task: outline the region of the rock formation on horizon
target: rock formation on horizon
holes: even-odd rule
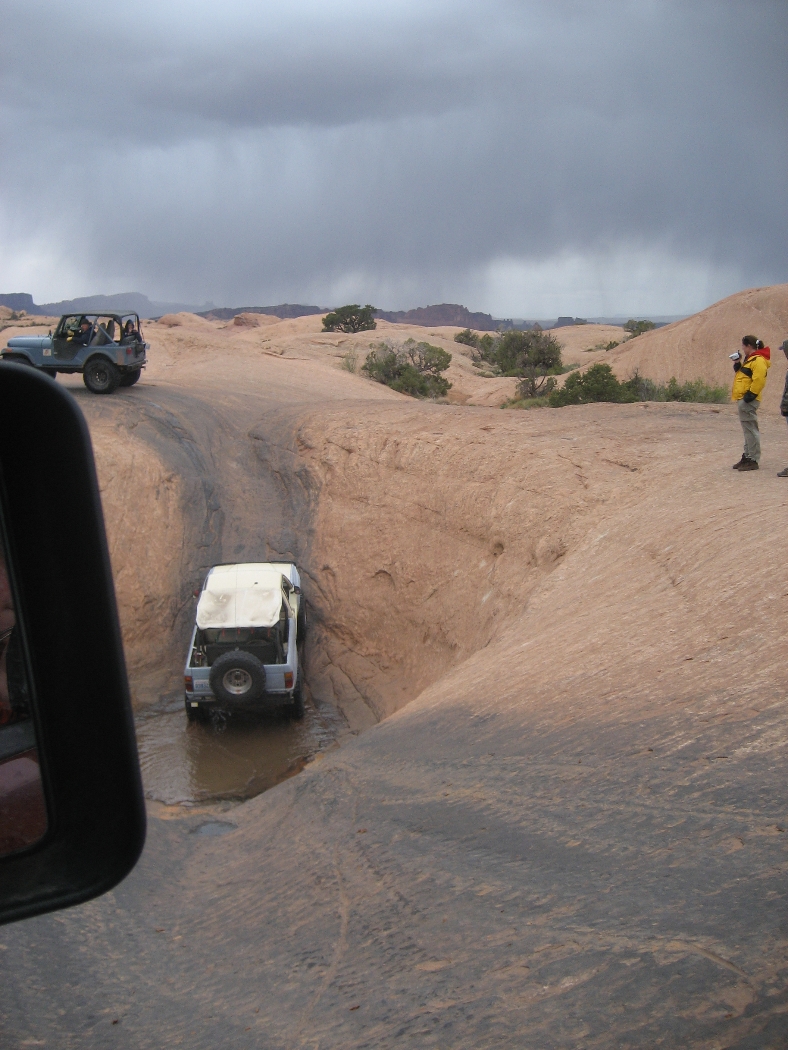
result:
[[[499,323],[489,314],[481,312],[471,312],[464,306],[457,304],[441,304],[404,311],[376,311],[376,318],[394,323],[410,324],[428,327],[433,326],[453,326],[481,331],[495,331]]]

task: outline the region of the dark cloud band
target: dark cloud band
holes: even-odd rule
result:
[[[729,266],[733,256],[743,283],[785,280],[786,62],[781,41],[786,20],[784,3],[565,3],[345,5],[280,9],[237,4],[217,10],[166,4],[113,12],[81,4],[9,5],[2,41],[3,139],[0,178],[4,237],[11,246],[31,231],[46,231],[61,254],[75,229],[84,248],[84,282],[139,287],[160,296],[260,302],[338,287],[357,276],[359,287],[451,289],[496,258],[547,259],[564,252],[595,253],[655,244],[701,266]],[[109,228],[137,248],[132,258],[107,258],[100,249]]]

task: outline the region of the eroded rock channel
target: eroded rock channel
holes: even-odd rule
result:
[[[141,388],[131,396],[102,401],[79,395],[93,431],[137,719],[142,766],[149,795],[166,802],[249,797],[280,781],[346,733],[365,729],[393,713],[489,641],[504,622],[521,610],[531,590],[562,558],[599,498],[577,479],[571,455],[513,469],[506,431],[481,422],[475,441],[467,442],[467,421],[457,409],[419,406],[288,407],[261,412],[260,399],[236,394],[211,403],[180,390]],[[309,715],[301,725],[275,714],[258,722],[216,718],[209,726],[186,726],[179,680],[194,609],[193,593],[210,565],[227,560],[294,559],[302,571],[313,624],[305,655]]]

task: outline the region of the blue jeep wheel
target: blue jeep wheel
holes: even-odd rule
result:
[[[123,373],[120,380],[120,387],[130,387],[136,383],[139,379],[141,374],[141,368],[133,371]]]
[[[83,379],[85,386],[92,392],[96,394],[110,394],[116,390],[120,382],[120,372],[111,362],[103,358],[99,357],[90,360],[84,368]]]

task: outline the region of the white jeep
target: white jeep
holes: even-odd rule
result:
[[[185,709],[189,720],[201,719],[215,709],[264,710],[290,704],[294,717],[301,718],[304,713],[303,688],[299,646],[306,633],[306,605],[301,592],[299,571],[291,562],[216,565],[209,571],[198,597],[196,619],[185,669]]]

